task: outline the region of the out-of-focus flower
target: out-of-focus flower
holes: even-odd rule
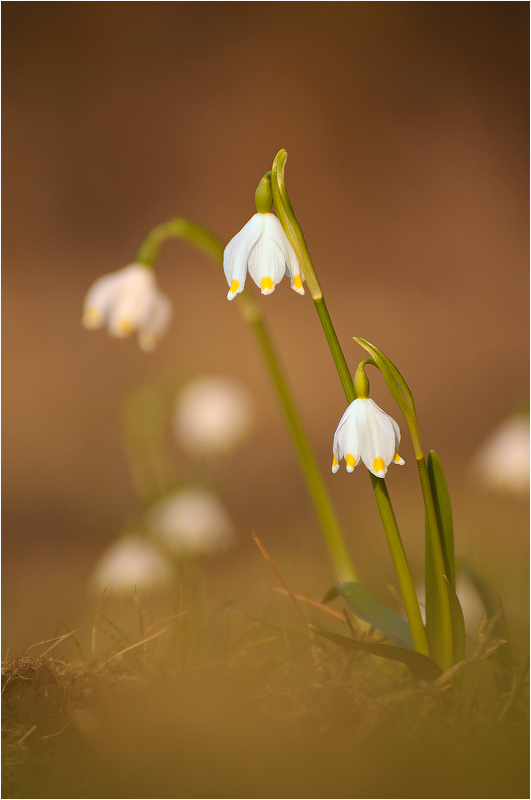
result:
[[[365,465],[376,477],[383,478],[391,462],[402,465],[406,462],[397,454],[400,441],[400,432],[398,424],[371,399],[366,397],[354,400],[345,411],[335,432],[333,443],[333,461],[332,472],[338,472],[340,459],[345,458],[347,471],[352,472],[361,459]]]
[[[472,460],[470,471],[473,477],[485,488],[520,495],[529,492],[530,478],[530,425],[529,416],[522,414],[518,414],[511,417],[501,424],[487,439]]]
[[[153,269],[140,263],[133,263],[115,272],[102,276],[91,286],[86,295],[84,303],[83,325],[89,329],[99,328],[106,325],[111,336],[124,337],[138,329],[139,346],[145,351],[151,351],[168,327],[172,311],[172,304],[168,297],[159,290]]]
[[[253,416],[251,395],[243,386],[229,379],[215,376],[207,376],[195,379],[186,385],[178,399],[174,419],[174,430],[179,443],[189,454],[200,457],[211,456],[228,451],[244,438],[251,427]]]
[[[242,229],[230,241],[224,251],[224,272],[230,288],[227,297],[230,301],[244,289],[247,272],[265,295],[272,293],[285,274],[290,277],[291,287],[300,294],[304,295],[303,277],[298,259],[292,246],[287,238],[277,217],[271,213],[256,213]]]
[[[91,590],[96,594],[100,594],[106,589],[109,594],[119,595],[132,594],[136,584],[137,590],[150,591],[170,586],[175,581],[175,574],[173,566],[170,561],[150,542],[138,535],[130,535],[119,539],[107,548],[101,557],[92,573],[89,584]]]
[[[227,549],[233,542],[233,526],[219,498],[209,490],[199,487],[184,489],[161,500],[148,513],[146,521],[148,532],[176,556],[191,556],[208,554]]]

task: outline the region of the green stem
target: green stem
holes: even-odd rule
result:
[[[313,300],[321,323],[342,385],[346,396],[347,402],[350,404],[356,397],[353,380],[348,367],[333,325],[323,296]]]
[[[293,398],[279,358],[259,307],[245,291],[237,295],[236,301],[242,316],[251,326],[274,387],[292,439],[302,473],[340,583],[359,580],[346,546],[343,535],[311,445],[300,419],[300,415]],[[160,245],[168,238],[184,239],[197,246],[222,266],[224,248],[219,239],[196,223],[182,218],[176,218],[155,227],[142,242],[136,257],[139,262],[151,265],[157,256]]]
[[[393,562],[398,579],[416,651],[430,657],[430,649],[410,571],[408,566],[407,559],[392,506],[384,479],[378,478],[371,473],[369,473]]]
[[[144,264],[152,265],[158,254],[158,250],[163,242],[171,238],[184,239],[193,244],[214,259],[223,262],[223,254],[224,248],[219,239],[199,224],[184,218],[176,217],[153,228],[145,238],[138,249],[136,256],[137,261]]]
[[[301,229],[297,221],[285,186],[284,171],[287,153],[281,150],[275,158],[272,169],[271,184],[275,209],[288,238],[297,255],[321,323],[348,403],[356,399],[354,384],[327,308],[319,282]],[[426,655],[430,654],[421,614],[395,517],[384,479],[376,477],[369,472],[380,514],[397,574],[416,650]]]
[[[307,485],[331,557],[340,583],[358,581],[355,570],[348,551],[329,495],[321,475],[317,461],[300,420],[299,412],[295,406],[285,377],[281,369],[279,359],[275,351],[264,321],[260,317],[251,321],[255,336],[267,366],[288,426],[298,458],[300,467]]]

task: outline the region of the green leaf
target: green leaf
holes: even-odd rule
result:
[[[321,602],[326,603],[338,596],[342,596],[346,601],[356,616],[368,623],[383,633],[392,641],[401,647],[414,650],[413,639],[408,621],[390,609],[382,603],[367,590],[357,582],[348,582],[330,590]]]
[[[407,420],[408,414],[412,414],[416,417],[415,405],[412,394],[404,378],[394,364],[375,346],[364,339],[359,337],[353,337],[356,342],[369,352],[376,363],[381,372],[393,397],[403,412]]]
[[[454,543],[453,524],[451,502],[447,484],[441,463],[436,453],[432,450],[428,453],[427,462],[427,469],[434,502],[447,578],[455,592],[455,566]]]
[[[403,663],[407,666],[417,679],[433,682],[442,675],[442,670],[432,659],[416,651],[384,644],[362,642],[320,629],[314,626],[308,626],[316,633],[338,645],[349,649],[366,652],[376,656]]]
[[[466,658],[466,636],[464,618],[460,602],[453,587],[452,587],[448,581],[447,585],[450,601],[450,607],[452,622],[453,644],[453,653],[454,663],[458,663]]]

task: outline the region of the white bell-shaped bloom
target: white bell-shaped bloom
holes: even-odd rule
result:
[[[115,272],[100,277],[87,292],[84,303],[83,325],[89,329],[99,328],[106,324],[109,334],[116,337],[125,337],[137,329],[139,345],[145,351],[152,350],[169,325],[172,311],[172,304],[168,297],[159,290],[153,269],[140,263],[133,263]]]
[[[178,397],[174,418],[174,432],[179,443],[191,456],[202,457],[215,456],[230,450],[245,437],[251,426],[253,419],[253,403],[249,392],[241,385],[230,379],[214,376],[206,376],[189,381]]]
[[[270,294],[286,274],[290,277],[291,287],[300,294],[304,294],[302,283],[304,279],[296,254],[285,234],[277,217],[271,213],[256,213],[242,229],[228,244],[224,252],[224,272],[230,288],[227,297],[230,301],[244,289],[247,272],[265,295]]]
[[[334,436],[333,445],[333,461],[332,472],[337,472],[341,458],[345,458],[347,471],[352,472],[361,459],[365,465],[376,477],[383,478],[391,462],[398,464],[405,463],[398,453],[398,448],[400,441],[399,425],[370,398],[358,398],[350,404],[341,419]]]
[[[175,580],[175,572],[170,560],[166,557],[150,542],[138,535],[130,535],[119,539],[111,545],[102,555],[91,575],[89,586],[94,593],[101,595],[106,588],[108,594],[118,595],[133,594],[135,585],[139,591],[150,591],[170,586]]]
[[[525,414],[516,414],[503,422],[487,439],[474,458],[471,465],[471,472],[473,476],[484,488],[519,495],[529,493],[530,477],[530,425],[529,416]]]
[[[204,555],[227,549],[233,542],[233,526],[225,509],[218,496],[203,487],[191,487],[177,492],[159,501],[148,513],[146,521],[148,532],[176,556],[191,556]]]

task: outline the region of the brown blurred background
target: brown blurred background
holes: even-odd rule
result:
[[[252,527],[258,532],[293,590],[322,595],[334,579],[284,426],[249,332],[227,297],[223,274],[185,244],[168,243],[159,262],[160,285],[175,301],[175,315],[169,332],[153,355],[141,354],[134,339],[119,342],[80,327],[83,294],[95,278],[129,263],[149,228],[175,214],[197,218],[227,242],[253,214],[253,190],[281,147],[289,152],[286,181],[351,368],[365,355],[350,338],[356,334],[376,343],[399,366],[415,395],[426,447],[439,451],[453,495],[457,550],[493,582],[517,620],[524,620],[527,603],[527,502],[480,492],[467,478],[467,463],[488,433],[528,396],[528,4],[523,2],[453,3],[12,2],[3,4],[4,173],[3,282],[3,653],[14,654],[57,631],[57,619],[89,631],[94,604],[86,595],[86,581],[98,555],[139,512],[120,438],[119,418],[123,394],[153,377],[201,371],[239,378],[255,395],[259,413],[254,435],[230,459],[205,468],[236,519],[240,547],[209,565],[213,601],[229,592],[241,608],[286,607],[268,588],[276,582],[248,536]],[[345,404],[310,298],[290,293],[286,280],[261,304],[279,347],[365,584],[389,603],[393,572],[365,472],[330,474],[331,439]],[[423,522],[411,445],[404,441],[405,468],[390,470],[388,483],[413,569],[420,575]],[[379,379],[373,377],[373,397],[405,426]],[[175,452],[185,470],[198,470]]]

